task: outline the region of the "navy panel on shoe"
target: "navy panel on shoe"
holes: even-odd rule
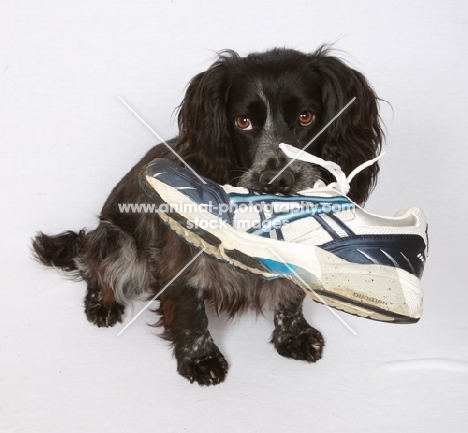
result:
[[[142,190],[147,198],[155,203],[159,206],[164,204],[168,204],[166,214],[176,221],[181,226],[193,232],[209,244],[218,247],[221,243],[218,237],[207,231],[199,227],[197,227],[189,221],[184,216],[173,210],[169,204],[165,202],[155,190],[146,184],[145,180],[146,172],[142,172],[139,177],[140,186]]]
[[[146,171],[150,176],[155,177],[177,189],[183,190],[185,194],[191,198],[195,204],[202,206],[208,211],[214,215],[218,216],[228,223],[232,225],[233,217],[230,211],[229,198],[222,188],[216,183],[209,179],[202,177],[206,184],[201,184],[199,178],[190,171],[166,159],[155,159],[147,166]]]
[[[371,263],[397,267],[402,269],[421,278],[423,271],[425,258],[424,254],[425,250],[425,243],[423,238],[418,235],[357,235],[336,239],[319,246],[345,260],[356,263]]]

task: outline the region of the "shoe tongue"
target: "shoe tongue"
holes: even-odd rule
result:
[[[295,159],[316,164],[324,168],[336,177],[336,182],[329,184],[327,187],[334,188],[346,196],[350,189],[350,183],[354,176],[367,167],[373,164],[385,154],[385,152],[381,153],[379,156],[364,163],[355,168],[347,177],[339,165],[332,161],[328,161],[311,154],[305,151],[284,143],[280,143],[279,146],[281,150],[285,153],[285,155],[293,160]],[[324,185],[322,181],[317,181],[320,182]]]

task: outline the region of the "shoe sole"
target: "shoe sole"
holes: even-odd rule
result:
[[[158,211],[158,216],[175,232],[197,248],[203,248],[208,255],[248,272],[267,279],[288,278],[301,287],[312,300],[354,315],[379,321],[398,323],[415,323],[421,318],[423,293],[418,277],[398,268],[374,264],[359,264],[347,261],[317,246],[282,242],[280,254],[275,252],[278,241],[268,238],[260,237],[237,230],[216,216],[206,211],[193,210],[197,205],[184,194],[146,173],[141,174],[140,183],[149,198],[159,207],[164,206],[165,211]],[[289,264],[281,257],[294,257],[295,265]],[[203,226],[209,227],[210,231],[205,230]]]

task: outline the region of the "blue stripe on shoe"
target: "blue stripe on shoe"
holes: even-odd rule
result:
[[[324,214],[331,215],[328,209],[328,205],[319,205],[312,207],[307,207],[301,210],[295,210],[290,212],[279,214],[262,222],[261,226],[253,228],[247,231],[249,233],[261,236],[265,233],[275,229],[279,228],[285,224],[290,223],[298,219],[311,216],[315,218],[324,229],[330,234],[333,239],[341,237],[320,217],[320,214]],[[345,232],[348,233],[354,234],[343,222],[341,226],[346,226]]]
[[[282,274],[277,277],[281,277],[283,275],[288,275],[293,274],[293,272],[297,267],[294,265],[289,263],[285,263],[271,259],[263,258],[258,258],[272,274]]]
[[[276,239],[282,241],[284,241],[284,237],[281,229],[279,228],[277,229],[276,230]]]
[[[348,236],[352,236],[356,234],[341,220],[334,214],[332,213],[328,213],[330,214],[326,214],[345,232]]]
[[[282,196],[270,194],[248,195],[229,193],[228,195],[231,203],[236,205],[241,204],[255,203],[260,201],[271,202],[286,202],[292,203],[296,202],[309,203],[319,205],[333,204],[342,205],[346,204],[354,206],[354,203],[344,196],[323,197],[315,196],[304,196],[300,195]]]
[[[338,233],[320,216],[322,215],[314,215],[314,218],[321,226],[330,236],[333,239],[339,239],[340,237]]]

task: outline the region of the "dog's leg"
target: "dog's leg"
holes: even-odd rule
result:
[[[196,382],[202,385],[211,385],[221,383],[225,378],[228,368],[228,363],[214,342],[207,328],[208,320],[205,311],[204,297],[202,291],[188,286],[169,287],[161,296],[160,305],[158,312],[162,315],[160,323],[165,329],[162,337],[172,342],[176,359],[178,364],[178,372],[192,383]]]
[[[130,297],[129,292],[134,295],[139,291],[145,291],[148,279],[144,268],[138,260],[133,240],[119,228],[107,221],[101,221],[100,225],[94,230],[88,233],[83,252],[76,262],[82,277],[88,284],[85,300],[85,312],[89,321],[99,327],[109,327],[121,322],[125,303]]]
[[[280,355],[289,358],[311,362],[315,362],[321,358],[324,341],[320,332],[309,325],[304,317],[302,313],[302,304],[304,297],[287,306],[281,304],[276,308],[274,319],[275,329],[272,335],[271,341],[274,345]]]
[[[108,273],[105,269],[111,269],[113,256],[119,256],[125,242],[118,242],[123,237],[118,228],[113,226],[109,223],[102,222],[96,229],[87,233],[84,229],[77,233],[69,231],[51,237],[40,232],[33,241],[34,253],[38,260],[48,266],[55,266],[69,273],[77,279],[84,279],[88,285],[87,294],[85,298],[85,312],[89,321],[100,327],[112,326],[121,320],[124,310],[124,306],[116,301],[115,294],[110,282],[112,277],[118,280],[118,272]]]
[[[89,321],[99,327],[109,327],[113,326],[118,322],[122,322],[122,316],[124,312],[124,306],[115,301],[113,290],[109,286],[99,285],[95,282],[88,282],[87,292],[84,303],[85,305],[85,313]]]

